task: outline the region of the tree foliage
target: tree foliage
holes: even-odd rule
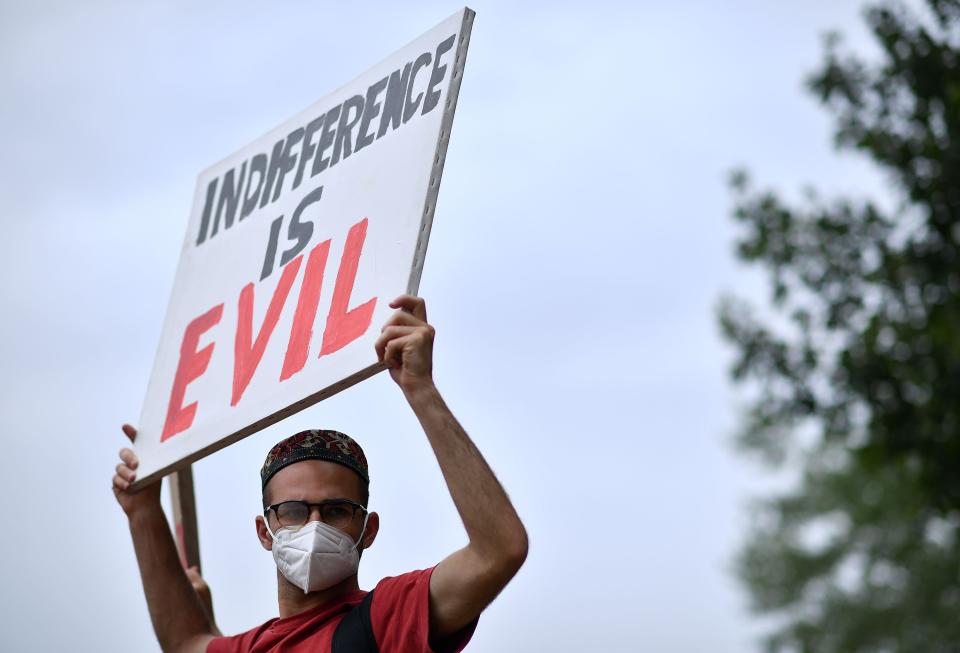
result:
[[[750,539],[739,559],[739,572],[748,587],[756,610],[773,618],[766,650],[853,653],[860,651],[960,651],[960,7],[958,0],[930,0],[915,10],[888,1],[868,7],[864,15],[882,55],[876,62],[843,52],[839,36],[828,37],[824,64],[809,80],[809,88],[835,118],[837,146],[864,154],[880,167],[896,200],[894,208],[855,198],[824,199],[811,190],[801,203],[787,203],[774,193],[755,189],[745,173],[734,174],[735,217],[743,229],[736,246],[738,258],[767,270],[772,286],[772,316],[760,320],[744,302],[726,297],[719,312],[722,330],[737,352],[732,376],[756,391],[742,426],[740,444],[772,464],[798,463],[803,476],[793,491],[762,503]]]

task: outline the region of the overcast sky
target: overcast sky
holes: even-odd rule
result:
[[[571,3],[475,2],[477,14],[421,288],[437,331],[435,377],[441,390],[510,493],[531,534],[529,562],[484,615],[469,651],[629,651],[739,653],[748,649],[759,631],[730,567],[747,530],[747,499],[769,487],[760,471],[730,448],[739,398],[726,377],[731,353],[718,339],[714,306],[724,290],[763,300],[762,278],[734,264],[727,173],[746,164],[760,181],[791,193],[811,182],[828,192],[869,193],[881,184],[863,162],[832,151],[829,119],[802,89],[802,79],[820,60],[822,31],[839,27],[857,48],[866,42],[857,2],[811,2]],[[0,217],[3,236],[0,425],[5,450],[0,466],[8,533],[0,541],[0,651],[157,651],[124,518],[109,489],[124,421],[138,420],[199,172],[311,104],[459,9],[450,3],[198,2],[7,2],[0,5]],[[269,446],[298,429],[321,426],[350,432],[364,445],[372,468],[371,506],[382,514],[381,535],[360,566],[361,587],[371,588],[381,577],[433,565],[466,539],[425,438],[390,377],[380,375],[194,465],[202,558],[220,627],[227,634],[248,629],[277,614],[274,562],[257,542],[253,524],[260,507],[258,472]]]

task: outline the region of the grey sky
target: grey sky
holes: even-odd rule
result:
[[[739,3],[472,3],[476,19],[421,290],[438,333],[435,377],[440,388],[511,494],[532,535],[529,563],[483,617],[470,651],[630,651],[739,653],[758,632],[730,570],[732,554],[745,534],[745,498],[769,484],[729,449],[737,402],[725,375],[730,354],[718,340],[713,308],[723,289],[763,299],[762,280],[734,265],[726,174],[735,165],[748,164],[759,181],[791,191],[810,181],[829,191],[864,194],[881,186],[864,163],[832,153],[828,118],[802,90],[801,79],[820,61],[820,32],[840,27],[857,47],[865,43],[856,2]],[[446,3],[206,3],[6,2],[0,9],[0,200],[6,274],[0,276],[1,431],[5,449],[0,465],[10,533],[1,540],[0,650],[156,651],[124,517],[108,489],[124,422],[139,416],[198,172],[320,98],[460,8]],[[259,509],[258,469],[269,446],[292,430],[321,425],[353,433],[365,447],[372,466],[372,505],[382,516],[381,535],[361,564],[361,584],[435,563],[466,538],[424,437],[396,387],[382,374],[195,465],[203,563],[222,630],[237,633],[276,615],[275,566],[256,540],[252,522]]]

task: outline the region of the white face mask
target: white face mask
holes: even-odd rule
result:
[[[359,539],[355,544],[348,534],[320,521],[312,521],[299,528],[281,527],[275,534],[265,525],[273,540],[272,553],[278,568],[287,580],[307,593],[329,588],[357,572],[359,561],[358,546],[367,525],[368,512]]]

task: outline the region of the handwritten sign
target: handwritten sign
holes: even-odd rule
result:
[[[340,89],[200,174],[188,228],[134,446],[140,459],[138,485],[207,455],[382,370],[372,346],[391,310],[387,303],[402,292],[417,292],[467,51],[474,12],[465,8]]]

